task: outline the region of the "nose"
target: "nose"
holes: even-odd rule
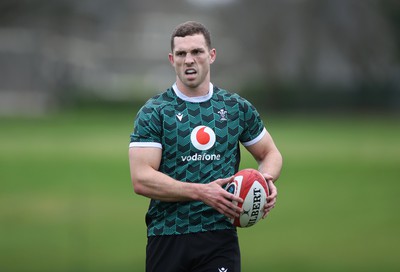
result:
[[[185,63],[188,64],[192,64],[194,63],[194,59],[192,55],[189,53],[188,53],[185,58]]]

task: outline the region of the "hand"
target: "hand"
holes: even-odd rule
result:
[[[232,177],[221,179],[216,180],[204,186],[202,194],[202,201],[206,204],[212,207],[222,214],[223,214],[229,218],[232,219],[239,216],[243,211],[242,208],[237,207],[232,201],[235,201],[241,204],[244,200],[226,191],[223,186],[234,180],[233,175]]]
[[[277,196],[277,189],[273,182],[273,180],[274,180],[272,176],[266,173],[264,173],[263,176],[264,176],[266,180],[270,191],[270,195],[266,198],[267,200],[267,201],[264,207],[264,214],[262,218],[263,219],[267,216],[270,211],[275,207]]]

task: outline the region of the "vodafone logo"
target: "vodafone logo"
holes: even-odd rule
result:
[[[210,128],[206,126],[197,126],[192,130],[190,137],[192,145],[198,150],[203,151],[208,150],[213,147],[216,141],[216,136],[214,131]],[[206,161],[217,161],[221,159],[221,154],[209,154],[204,152],[195,153],[187,156],[180,156],[183,162]]]
[[[194,147],[199,150],[207,150],[209,149],[215,144],[216,138],[214,131],[210,128],[206,126],[198,126],[192,131],[191,136],[191,141]]]

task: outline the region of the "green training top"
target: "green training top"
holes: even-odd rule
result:
[[[162,93],[148,100],[137,114],[131,139],[130,147],[154,147],[162,149],[162,159],[160,164],[159,171],[181,182],[202,183],[206,184],[217,179],[232,176],[238,171],[240,156],[239,141],[245,146],[253,145],[260,140],[266,132],[264,125],[256,109],[246,100],[238,95],[215,87],[210,82],[210,92],[204,97],[188,97],[179,91],[176,84]],[[152,199],[146,216],[146,222],[148,229],[148,236],[161,235],[174,235],[226,229],[234,229],[228,218],[200,201],[174,202],[164,202]]]

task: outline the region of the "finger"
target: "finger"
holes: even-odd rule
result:
[[[267,197],[266,196],[267,202],[272,202],[270,201],[276,200],[277,196],[277,193],[274,193],[272,194]]]
[[[243,203],[243,199],[233,194],[226,191],[226,193],[224,195],[225,198],[232,202],[232,201],[236,201],[238,203]]]
[[[229,209],[234,211],[236,217],[237,217],[241,214],[243,213],[243,208],[242,208],[235,204],[231,202],[230,201],[227,205],[227,206]]]
[[[235,215],[235,217],[238,217],[243,211],[243,209],[237,205],[239,204],[237,203],[242,203],[243,201],[243,199],[230,193],[226,192],[227,193],[226,196],[227,196],[224,200],[222,204],[226,206],[229,210],[234,211]]]
[[[242,212],[242,209],[238,207],[230,202],[228,202],[226,206],[222,205],[219,209],[219,212],[223,214],[228,217],[228,218],[233,219],[237,217],[239,217]]]
[[[264,212],[268,212],[272,210],[275,206],[276,205],[271,205],[273,206],[266,207],[264,208]]]
[[[276,199],[274,199],[270,201],[265,203],[264,208],[267,209],[271,208],[271,207],[275,206],[276,202]]]
[[[266,182],[268,182],[268,186],[269,188],[270,194],[267,198],[268,203],[269,202],[273,200],[274,199],[276,199],[277,195],[277,189],[273,182],[269,180]]]
[[[228,193],[228,196],[222,204],[226,206],[229,209],[225,211],[229,211],[231,216],[236,217],[240,216],[241,213],[243,213],[243,209],[237,205],[239,204],[237,203],[242,203],[243,201],[243,199],[232,194]]]
[[[265,214],[262,216],[262,219],[265,219],[268,215],[270,212],[270,210],[267,211],[263,213]]]
[[[264,209],[264,213],[262,219],[266,218],[267,216],[275,206],[274,204],[273,206],[271,206],[269,207]]]
[[[228,184],[228,183],[233,181],[234,180],[234,176],[232,176],[230,177],[216,180],[215,182],[221,186]]]
[[[271,180],[274,180],[273,176],[269,175],[271,174],[266,173],[262,173],[262,174],[267,181],[269,180],[273,181]]]
[[[237,218],[239,217],[241,213],[230,209],[225,209],[227,210],[224,210],[223,214],[229,218],[232,219]]]

